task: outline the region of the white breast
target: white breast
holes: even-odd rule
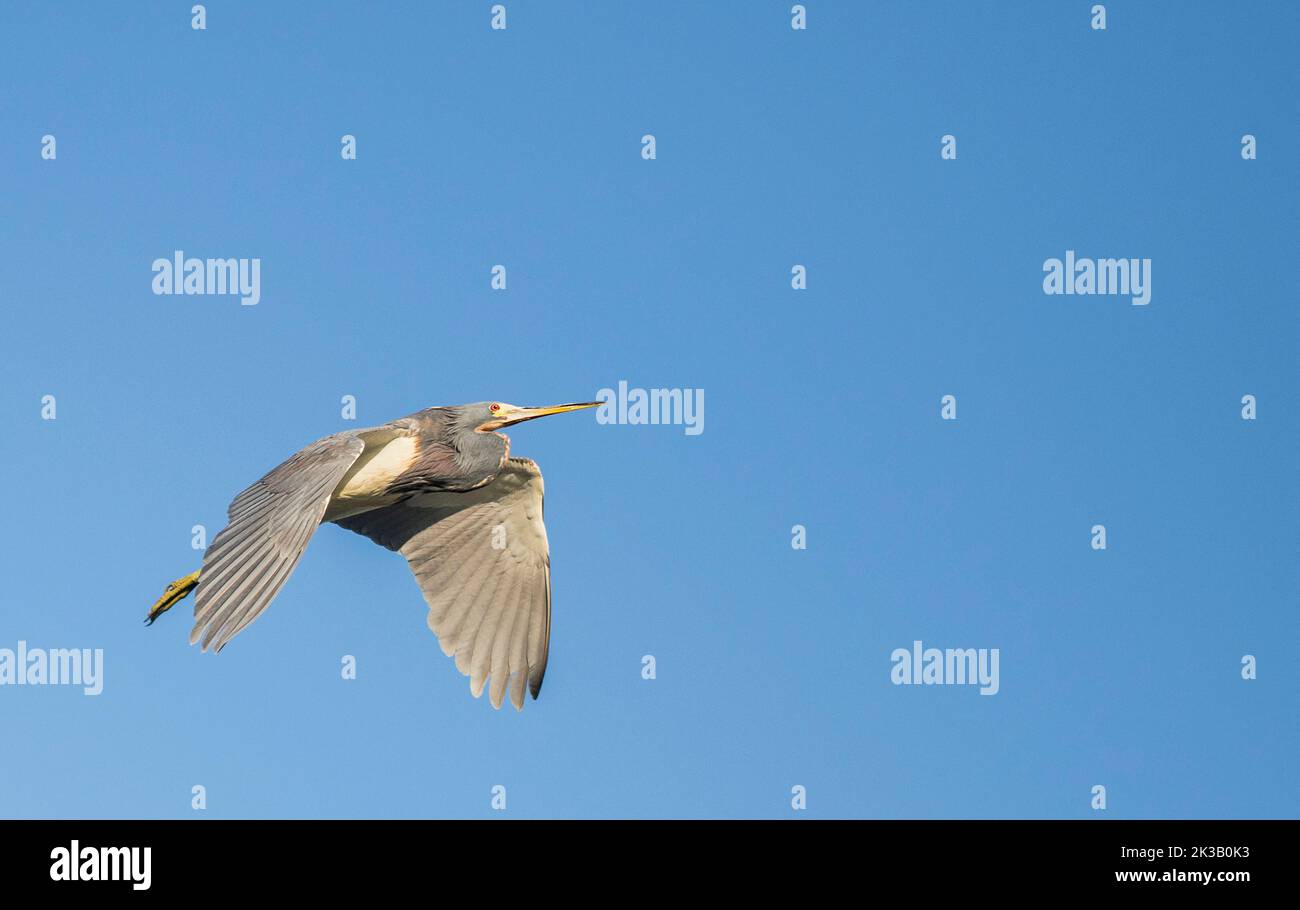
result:
[[[417,452],[417,439],[409,436],[398,436],[386,442],[369,444],[335,489],[326,520],[349,513],[379,506],[395,500],[395,497],[385,497],[380,494],[414,462]]]

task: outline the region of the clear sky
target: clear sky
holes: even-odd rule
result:
[[[103,694],[68,686],[0,686],[0,815],[74,817],[484,817],[500,784],[511,816],[862,817],[1244,817],[1300,815],[1296,449],[1300,436],[1294,267],[1300,202],[1295,3],[1109,2],[1106,30],[1090,29],[1089,2],[808,3],[807,30],[791,30],[790,2],[507,2],[507,29],[491,30],[489,1],[458,3],[208,3],[206,30],[191,29],[190,2],[0,6],[0,412],[5,430],[0,648],[103,648]],[[141,619],[166,582],[199,566],[190,528],[218,532],[233,494],[312,439],[437,405],[494,399],[528,405],[585,400],[618,384],[705,390],[705,427],[601,425],[590,411],[513,428],[513,447],[545,470],[555,601],[550,666],[541,698],[518,713],[476,700],[426,627],[424,600],[399,555],[326,525],[270,609],[216,657],[187,646],[192,600],[146,629]],[[174,255],[260,258],[260,298],[154,295],[151,262]],[[985,697],[971,685],[893,685],[891,652],[924,647],[999,649],[999,692]],[[1044,261],[1080,257],[1151,259],[1151,298],[1045,295]],[[956,396],[957,420],[941,420],[942,396]],[[1256,396],[1257,420],[1242,420],[1242,396]],[[1257,159],[1242,159],[1242,135],[1256,136]],[[342,656],[356,657],[357,679],[341,679]]]

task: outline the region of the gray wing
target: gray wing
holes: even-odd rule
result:
[[[202,637],[202,649],[219,651],[237,633],[258,617],[266,608],[291,573],[325,512],[333,491],[366,446],[354,431],[326,437],[304,448],[238,495],[228,508],[228,525],[219,533],[205,553],[196,594],[195,623],[190,635],[191,645]]]
[[[514,707],[523,709],[525,681],[534,699],[539,694],[547,663],[550,628],[550,560],[543,518],[543,485],[540,470],[530,459],[511,458],[492,482],[468,493],[422,493],[396,504],[339,520],[337,524],[405,555],[429,607],[428,622],[446,655],[455,655],[458,671],[469,676],[472,694],[479,698],[490,676],[489,697],[494,708],[499,708],[508,687]]]

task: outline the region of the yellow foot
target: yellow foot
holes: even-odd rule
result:
[[[145,621],[146,625],[150,625],[162,614],[186,597],[198,583],[200,569],[189,574],[168,584],[163,594],[150,610]]]

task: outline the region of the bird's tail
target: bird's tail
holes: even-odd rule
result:
[[[195,571],[167,585],[162,595],[150,610],[145,621],[145,625],[150,625],[163,613],[182,600],[197,586],[200,574],[200,569]]]

